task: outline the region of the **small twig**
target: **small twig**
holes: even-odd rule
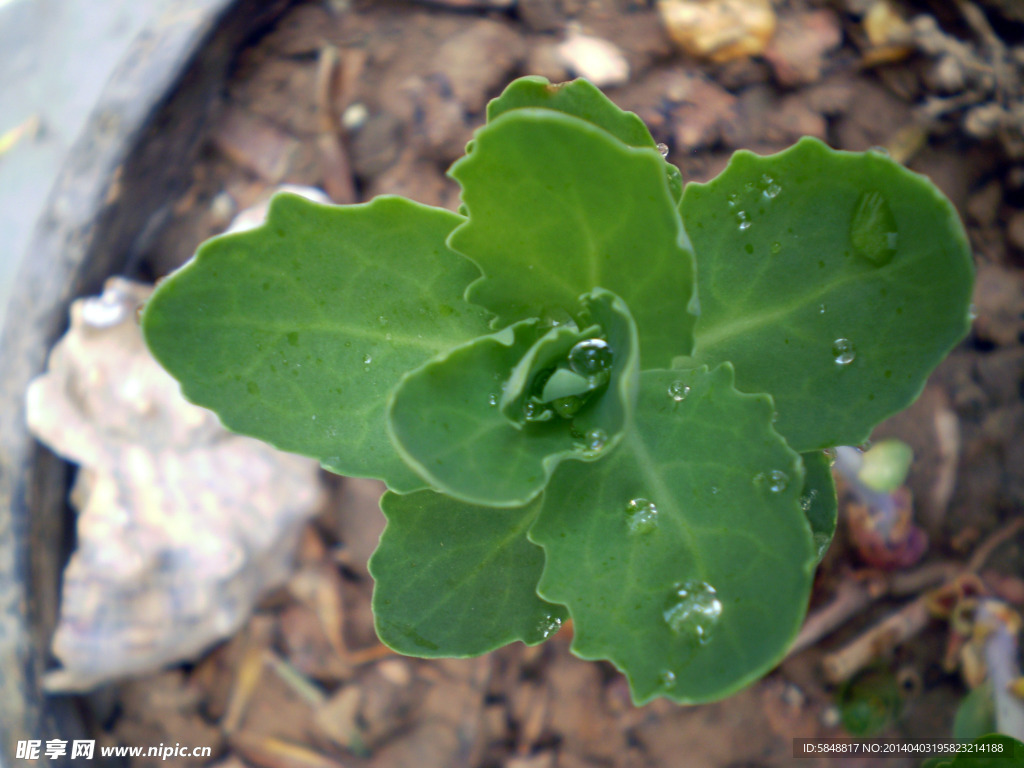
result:
[[[1024,528],[1024,517],[1018,517],[988,537],[975,551],[968,563],[966,570],[976,573],[984,566],[987,560],[997,548],[1013,537]]]
[[[929,591],[872,627],[837,652],[827,655],[823,661],[823,668],[826,679],[833,684],[845,681],[861,670],[874,659],[913,637],[925,627],[930,617],[928,603],[933,592]],[[966,567],[948,570],[944,586],[948,586],[954,579],[965,573],[974,573],[983,566],[988,557],[1002,544],[1009,540],[1024,528],[1024,518],[1017,518],[988,537],[975,551]]]
[[[342,79],[340,56],[337,47],[327,45],[321,50],[316,79],[316,99],[318,130],[317,143],[323,168],[323,180],[325,191],[334,202],[340,204],[356,203],[357,199],[351,167],[342,141],[337,109]]]
[[[874,659],[889,652],[894,648],[919,633],[927,623],[930,617],[927,606],[926,595],[922,595],[863,634],[839,651],[825,657],[822,663],[826,680],[830,683],[835,684],[845,681],[862,669]]]

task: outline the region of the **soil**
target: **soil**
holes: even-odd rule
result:
[[[916,456],[909,479],[917,523],[930,537],[922,566],[961,567],[987,536],[1022,514],[1024,491],[1024,18],[1015,2],[908,0],[891,4],[912,27],[886,22],[873,40],[863,20],[874,0],[774,0],[779,30],[766,53],[714,64],[691,57],[673,45],[655,3],[641,0],[518,0],[423,2],[302,2],[241,52],[189,192],[174,203],[174,219],[162,230],[137,276],[157,278],[188,259],[200,241],[223,230],[232,216],[284,182],[322,187],[339,203],[392,193],[455,209],[459,187],[444,174],[483,119],[486,102],[516,75],[539,74],[560,82],[585,67],[560,58],[558,46],[570,28],[612,42],[630,68],[626,81],[604,89],[615,102],[640,114],[688,180],[704,181],[722,169],[733,150],[778,151],[807,133],[850,151],[879,146],[937,183],[962,213],[978,263],[973,332],[937,370],[918,403],[877,430],[910,443]],[[811,612],[834,601],[844,584],[863,585],[874,598],[831,633],[788,659],[759,683],[720,703],[685,708],[662,701],[634,709],[623,678],[608,665],[577,660],[568,651],[571,627],[536,649],[513,645],[478,659],[426,661],[394,656],[373,635],[367,561],[382,526],[375,482],[322,476],[328,500],[304,536],[296,579],[263,602],[244,630],[193,664],[104,689],[83,700],[95,736],[103,744],[212,746],[213,758],[134,759],[132,765],[292,766],[573,768],[675,766],[734,768],[791,764],[794,737],[847,736],[839,703],[846,687],[827,683],[822,660],[882,619],[902,610],[931,583],[901,591],[860,555],[844,522],[817,578]],[[898,684],[899,696],[875,735],[899,739],[947,737],[966,687],[948,648],[955,638],[948,621],[933,618],[898,647],[880,648],[869,675]],[[1019,606],[1024,598],[1022,536],[994,551],[981,568],[984,588]],[[842,765],[902,768],[919,760],[856,758]],[[807,759],[807,768],[830,761]]]

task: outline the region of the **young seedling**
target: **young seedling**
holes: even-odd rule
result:
[[[809,138],[772,157],[737,152],[722,175],[707,184],[683,183],[637,116],[620,110],[585,80],[555,86],[540,78],[522,78],[489,105],[486,122],[449,173],[463,188],[460,215],[390,196],[356,206],[331,207],[280,194],[258,230],[215,238],[159,287],[142,316],[147,343],[192,401],[215,410],[229,428],[318,459],[331,472],[382,479],[390,489],[380,502],[388,524],[371,563],[377,633],[401,653],[427,657],[477,655],[511,642],[539,643],[573,618],[573,652],[586,659],[608,659],[627,675],[637,704],[661,695],[685,703],[721,698],[760,677],[784,655],[804,616],[814,568],[835,527],[835,494],[823,448],[863,442],[875,424],[913,401],[931,370],[966,333],[972,281],[971,255],[954,208],[929,182],[878,152],[846,154]]]

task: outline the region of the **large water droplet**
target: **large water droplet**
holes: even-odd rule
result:
[[[369,354],[365,354],[362,359],[363,364],[367,366],[371,364],[372,362],[372,356]]]
[[[735,219],[737,223],[737,227],[740,231],[744,231],[750,228],[751,224],[749,214],[743,210],[739,210],[735,215]]]
[[[690,580],[675,585],[665,603],[662,616],[670,629],[678,635],[691,638],[699,644],[706,644],[710,639],[722,613],[722,604],[717,597],[716,590],[707,583],[694,580]]]
[[[660,154],[661,154],[662,158],[667,158],[669,151],[669,147],[664,143],[659,143],[655,146]]]
[[[851,220],[849,237],[856,253],[876,266],[884,266],[892,260],[897,251],[899,238],[897,224],[887,201],[880,192],[872,191],[862,194],[857,203]]]
[[[562,624],[562,619],[558,617],[549,614],[542,617],[538,623],[537,630],[542,639],[548,639],[558,631]]]
[[[682,401],[687,397],[691,390],[691,388],[682,381],[677,380],[671,383],[668,388],[668,393],[672,400],[678,403]]]
[[[673,671],[666,669],[659,674],[659,680],[662,687],[668,689],[674,688],[676,684],[676,676]]]
[[[840,366],[845,366],[853,362],[856,356],[856,350],[854,344],[849,340],[845,338],[839,338],[834,341],[832,345],[832,353],[836,364]]]
[[[613,357],[612,351],[607,342],[599,338],[591,338],[579,342],[569,351],[568,360],[571,370],[581,376],[590,377],[600,375],[611,369]]]
[[[643,534],[651,532],[657,528],[658,509],[654,503],[644,498],[634,498],[629,501],[626,507],[626,523],[630,534]]]

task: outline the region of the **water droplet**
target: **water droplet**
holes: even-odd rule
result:
[[[544,406],[533,400],[528,400],[523,407],[523,416],[526,421],[540,421],[545,420],[550,417],[550,411]]]
[[[710,489],[710,493],[713,495],[717,495],[719,492],[719,488],[716,486],[712,486]]]
[[[546,640],[556,633],[561,627],[563,619],[549,614],[542,617],[538,623],[537,630],[542,639]]]
[[[892,260],[897,251],[899,238],[897,224],[887,201],[880,192],[872,191],[862,194],[857,203],[851,220],[849,236],[856,253],[876,266],[884,266]]]
[[[834,341],[832,345],[832,351],[836,365],[845,366],[853,362],[856,356],[856,350],[854,344],[849,340],[845,338],[839,338]]]
[[[584,400],[580,397],[576,396],[567,396],[567,397],[555,399],[551,403],[553,409],[559,416],[565,419],[572,418],[581,409],[584,404]]]
[[[738,205],[739,201],[739,197],[737,193],[732,193],[727,196],[727,203],[730,208],[734,208]]]
[[[585,377],[598,376],[611,369],[613,357],[612,351],[607,342],[599,338],[593,338],[578,342],[570,351],[568,357],[569,365],[573,372]]]
[[[377,319],[378,319],[379,324],[382,326],[387,325],[387,320],[386,316],[382,315],[379,315]]]
[[[707,583],[693,580],[674,585],[665,603],[662,617],[674,633],[691,638],[699,644],[706,644],[710,639],[722,613],[722,604],[717,597],[716,590]]]
[[[372,362],[372,356],[369,354],[365,354],[362,359],[363,364],[369,366]]]
[[[818,306],[818,313],[821,314],[825,314],[827,310],[827,305],[823,303]]]
[[[740,210],[735,214],[735,218],[739,230],[744,231],[750,228],[751,224],[750,218],[746,211]]]
[[[781,252],[782,248],[782,244],[778,241],[773,241],[770,246],[770,253],[773,255],[777,255]]]
[[[817,495],[817,489],[811,489],[808,493],[800,498],[799,503],[803,512],[805,513],[809,512]]]
[[[761,187],[763,196],[768,199],[773,199],[781,193],[782,188],[772,177],[765,173],[761,178]]]
[[[659,680],[662,687],[668,689],[675,687],[676,683],[676,676],[674,672],[666,669],[659,674]]]
[[[657,528],[658,509],[654,503],[644,498],[634,498],[629,501],[626,507],[626,523],[630,534],[643,534],[651,532]]]
[[[972,322],[977,319],[978,313],[976,305],[974,303],[970,303],[968,310],[968,318],[970,322]]]
[[[671,383],[668,388],[668,393],[672,400],[678,403],[682,401],[687,397],[691,390],[691,388],[682,381],[677,380]]]
[[[499,401],[497,393],[490,393],[488,396],[488,404],[493,407],[497,406]]]
[[[662,158],[667,158],[669,151],[669,147],[664,143],[657,143],[656,147]]]
[[[789,478],[787,474],[780,470],[772,470],[768,475],[768,490],[773,493],[779,493],[785,490],[788,486]]]
[[[586,433],[584,439],[584,451],[591,453],[597,453],[603,450],[607,442],[607,435],[603,429],[595,428]]]
[[[832,539],[828,534],[821,532],[815,532],[812,537],[814,545],[816,549],[816,555],[819,560],[823,557],[830,544]]]

